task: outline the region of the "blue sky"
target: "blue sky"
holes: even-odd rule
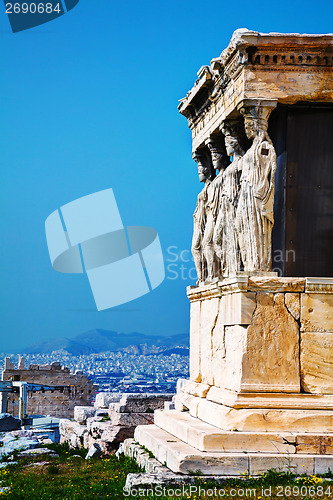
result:
[[[332,32],[332,1],[229,2],[213,0],[208,3],[196,0],[158,2],[144,1],[81,0],[70,13],[42,26],[13,35],[3,5],[0,12],[1,57],[1,205],[1,334],[0,351],[8,352],[53,337],[70,337],[95,327],[126,332],[160,333],[168,335],[187,332],[189,328],[189,306],[186,295],[186,286],[193,283],[193,263],[188,261],[192,229],[192,215],[200,187],[195,164],[191,158],[191,138],[186,119],[177,112],[177,103],[193,85],[198,69],[220,54],[227,45],[234,30],[241,27],[262,31],[325,33]],[[167,278],[156,290],[130,303],[105,311],[97,312],[86,276],[61,274],[52,270],[45,241],[44,222],[48,215],[62,205],[82,196],[112,187],[125,225],[150,225],[158,231],[165,256],[177,262],[167,262]]]

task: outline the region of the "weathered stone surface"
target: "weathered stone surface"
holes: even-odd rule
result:
[[[60,419],[59,423],[60,441],[62,443],[69,443],[70,447],[75,448],[80,448],[84,440],[84,436],[87,432],[86,426],[81,425],[76,422],[71,421],[67,419]]]
[[[126,487],[128,490],[133,487],[148,487],[154,484],[164,485],[173,484],[197,484],[201,482],[206,482],[211,480],[218,484],[225,482],[226,476],[223,474],[206,475],[199,477],[187,474],[178,475],[172,472],[161,464],[158,460],[151,458],[145,450],[133,440],[129,439],[124,442],[121,452],[128,456],[135,459],[140,466],[148,472],[139,474],[129,474],[126,481]],[[253,476],[257,476],[267,471],[268,466],[274,465],[279,470],[301,474],[305,472],[309,474],[322,474],[326,473],[331,469],[332,471],[333,456],[322,456],[308,455],[300,457],[296,456],[269,454],[271,455],[249,454],[249,469],[247,472]],[[265,470],[265,457],[267,460],[267,465]]]
[[[198,415],[198,406],[201,400],[201,398],[193,396],[189,394],[184,392],[181,392],[176,395],[175,400],[175,404],[176,410],[183,411],[189,410],[190,414],[193,416],[197,417]]]
[[[184,483],[184,477],[176,474],[172,473],[165,466],[165,470],[170,472],[141,473],[136,473],[138,474],[131,473],[127,475],[126,479],[125,488],[125,492],[127,489],[130,495],[130,490],[138,487],[152,487],[152,485],[158,485],[179,484]],[[147,462],[148,466],[149,459],[148,457]]]
[[[160,394],[156,393],[152,394],[148,393],[123,393],[119,403],[109,403],[109,416],[111,412],[126,413],[145,413],[149,412],[153,413],[154,410],[163,408],[165,401],[171,401],[174,394]]]
[[[175,409],[181,411],[187,411],[187,407],[185,407],[181,399],[180,394],[177,394],[175,397],[175,402],[174,400],[175,405]]]
[[[320,456],[312,454],[266,453],[232,453],[202,452],[176,438],[169,433],[154,425],[152,426],[139,426],[135,432],[135,440],[143,446],[149,449],[160,463],[165,463],[173,472],[187,474],[191,471],[201,470],[204,476],[216,475],[233,476],[241,476],[247,472],[254,476],[261,474],[272,468],[288,472],[312,474],[327,473],[333,466],[333,455]],[[124,450],[126,454],[129,447],[131,446],[127,445]]]
[[[200,353],[200,361],[195,363],[201,366],[201,377],[203,384],[220,387],[232,390],[298,392],[300,387],[299,374],[299,328],[298,323],[285,305],[284,294],[265,293],[257,293],[256,300],[256,309],[252,317],[252,323],[247,329],[244,325],[223,326],[223,313],[218,307],[218,298],[202,301],[201,306],[200,329],[199,336],[201,344]],[[295,297],[289,299],[290,307],[295,306]],[[197,328],[193,336],[198,336]],[[190,304],[197,307],[198,302]],[[191,353],[191,359],[195,356]]]
[[[314,458],[314,474],[318,475],[321,474],[325,474],[333,470],[333,457],[331,456],[318,456]]]
[[[324,429],[322,434],[313,434],[309,433],[305,434],[300,434],[296,436],[296,453],[316,454],[325,455],[333,455],[333,434],[326,434]]]
[[[314,472],[314,463],[315,457],[310,455],[282,455],[253,455],[249,459],[250,467],[249,471],[251,475],[262,474],[271,469],[275,469],[281,471],[291,472],[295,474],[305,474],[312,475]],[[333,456],[330,463],[333,464]]]
[[[220,308],[217,320],[213,332],[211,349],[212,347],[212,363],[213,385],[219,385],[224,384],[225,377],[226,351],[226,328],[224,325],[223,316],[221,312],[221,301],[220,304]],[[190,358],[192,355],[191,350],[190,352]]]
[[[107,455],[114,451],[114,447],[112,443],[104,441],[101,439],[97,439],[93,438],[90,434],[86,433],[84,436],[83,444],[84,448],[89,450],[94,444],[98,444],[100,447],[102,451],[102,453]]]
[[[80,424],[85,424],[87,420],[87,418],[91,417],[95,415],[96,409],[95,407],[87,406],[75,406],[74,411],[74,420]]]
[[[243,375],[242,368],[243,359],[245,355],[247,347],[247,333],[248,335],[247,327],[237,325],[235,326],[225,327],[225,347],[226,351],[225,358],[225,362],[221,364],[219,371],[216,372],[215,377],[215,385],[225,387],[231,390],[240,390],[241,388]],[[217,370],[217,361],[214,366]]]
[[[120,446],[119,450],[117,452],[118,455],[122,453],[127,456],[136,460],[139,466],[143,468],[148,474],[162,474],[170,478],[174,478],[174,474],[170,470],[164,466],[149,453],[136,443],[134,439],[126,439]],[[126,481],[126,487],[130,482]]]
[[[108,408],[110,404],[111,403],[115,403],[119,402],[122,396],[122,393],[104,392],[99,392],[96,396],[95,402],[94,404],[95,408]]]
[[[217,452],[240,453],[245,452],[278,453],[296,453],[295,438],[292,433],[248,432],[224,431],[191,416],[187,412],[169,411],[161,411],[159,410],[155,412],[155,425],[188,444],[201,451],[210,452]]]
[[[95,409],[95,416],[98,417],[102,417],[100,418],[107,417],[108,417],[108,409],[106,408],[102,408],[104,409]]]
[[[12,453],[16,450],[21,450],[32,449],[40,446],[37,438],[30,430],[30,433],[25,435],[19,435],[15,431],[11,432],[6,432],[1,438],[0,459],[4,456],[10,455]]]
[[[101,438],[102,435],[104,431],[106,431],[111,427],[112,427],[111,421],[99,421],[93,420],[95,421],[90,422],[90,426],[89,431],[93,438],[97,439]]]
[[[177,381],[176,386],[176,392],[178,392],[182,390],[185,385],[186,383],[187,385],[188,379],[179,378]]]
[[[333,293],[305,293],[301,295],[301,330],[307,332],[333,332]]]
[[[286,293],[285,296],[285,304],[288,310],[292,315],[297,322],[300,318],[300,294],[296,293]]]
[[[242,361],[242,389],[247,391],[288,392],[296,392],[300,391],[299,368],[299,328],[297,323],[286,307],[283,293],[257,293],[257,307],[252,322],[247,331],[247,349]]]
[[[212,386],[206,396],[207,400],[230,407],[236,408],[291,409],[304,409],[333,410],[333,394],[287,393],[246,392],[240,393]]]
[[[202,382],[201,365],[201,324],[200,320],[201,316],[201,301],[196,301],[191,304],[190,317],[190,332],[191,330],[190,341],[190,379],[195,382]]]
[[[101,441],[110,444],[114,449],[121,442],[128,438],[133,438],[136,426],[110,426],[102,433],[101,437]]]
[[[255,276],[251,276],[248,281],[248,290],[256,292],[272,292],[276,293],[281,292],[304,292],[305,286],[305,278],[283,277],[279,277],[277,278],[273,277]]]
[[[133,437],[135,428],[138,425],[145,425],[153,423],[154,414],[142,414],[138,413],[128,414],[114,412],[111,416],[111,420],[105,421],[99,421],[95,418],[88,419],[87,424],[87,433],[85,434],[83,443],[85,448],[90,448],[95,442],[101,445],[105,453],[115,448],[119,443],[125,439]]]
[[[8,413],[1,413],[0,416],[0,432],[5,431],[10,431],[20,429],[21,425],[21,421],[17,418]]]
[[[325,293],[332,294],[333,290],[333,278],[331,277],[307,277],[306,279],[306,283],[305,292],[308,293],[318,293],[322,294]]]
[[[93,426],[96,422],[100,422],[101,421],[103,417],[99,416],[93,416],[95,417],[91,417],[87,418],[86,425],[89,434],[91,431]]]
[[[275,409],[234,409],[202,399],[198,404],[197,413],[198,418],[220,429],[229,430],[247,431],[278,432],[282,430],[289,432],[308,432],[321,433],[325,428],[325,433],[333,433],[333,411],[325,410],[295,410],[283,409],[279,410]]]
[[[182,388],[183,393],[187,393],[197,397],[202,397],[202,398],[206,397],[207,394],[211,386],[207,384],[197,383],[194,382],[190,380],[186,382]]]
[[[153,423],[154,417],[154,412],[144,413],[120,413],[112,411],[109,411],[109,414],[111,425],[126,426],[133,427],[131,426],[142,425]]]
[[[201,367],[201,382],[205,384],[212,385],[214,380],[212,362],[213,360],[212,343],[213,336],[217,321],[219,312],[219,306],[220,298],[211,298],[213,299],[202,301],[201,304],[200,329]]]
[[[220,308],[220,313],[222,321],[225,326],[240,325],[250,325],[254,311],[256,307],[255,294],[256,293],[250,292],[246,293],[240,293],[228,294],[222,295],[221,299]]]
[[[190,351],[190,365],[193,369],[190,381],[202,383],[207,386],[215,386],[235,391],[300,392],[299,365],[299,325],[297,319],[299,315],[299,298],[297,293],[275,293],[263,292],[251,293],[238,291],[224,296],[211,298],[192,302],[191,307],[196,313],[192,316],[191,337],[194,343],[195,351]],[[247,314],[251,319],[251,325],[238,324],[227,327],[224,299],[224,297],[245,297],[248,302]],[[245,300],[228,300],[229,304],[242,309]],[[215,290],[216,284],[211,285]],[[192,393],[189,389],[185,392]]]
[[[301,332],[301,383],[302,389],[306,392],[322,394],[333,394],[333,333],[325,332]]]
[[[240,475],[249,469],[248,457],[243,454],[229,454],[207,453],[199,451],[154,425],[150,426],[140,426],[135,429],[135,440],[150,450],[160,463],[166,463],[169,468],[174,472],[187,473],[191,471],[201,470],[203,474],[221,474]]]

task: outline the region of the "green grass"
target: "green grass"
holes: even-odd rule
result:
[[[77,450],[69,451],[65,446],[63,450],[59,445],[51,445],[61,455],[57,458],[45,455],[37,457],[20,459],[18,464],[0,470],[1,487],[11,486],[10,492],[0,495],[0,497],[16,500],[41,500],[45,499],[60,500],[90,500],[94,499],[123,498],[122,491],[125,484],[126,477],[129,472],[140,472],[139,468],[133,460],[123,457],[118,460],[114,455],[103,459],[97,459],[85,460],[72,455],[77,454],[86,454],[86,450]],[[48,464],[31,466],[41,461],[49,462]]]
[[[0,497],[16,500],[69,500],[122,499],[129,498],[157,500],[161,498],[167,500],[176,498],[181,499],[205,500],[209,498],[233,499],[244,498],[259,500],[282,499],[323,500],[333,497],[333,476],[330,472],[326,477],[306,476],[297,477],[291,473],[287,473],[276,470],[271,470],[258,477],[253,477],[247,473],[236,479],[228,479],[219,485],[202,477],[191,477],[195,481],[190,492],[189,486],[184,486],[184,494],[173,496],[170,490],[183,489],[183,485],[171,485],[165,486],[165,494],[152,494],[146,491],[152,487],[136,487],[136,495],[124,495],[123,490],[127,474],[142,472],[137,464],[131,459],[121,456],[119,460],[113,455],[108,457],[92,459],[87,461],[82,458],[86,455],[86,450],[70,450],[68,446],[55,444],[47,446],[58,453],[60,457],[54,457],[47,455],[36,457],[25,457],[19,460],[18,464],[0,470],[1,487],[10,485],[11,489],[9,493],[0,494]],[[214,489],[224,491],[223,495],[210,496],[202,492]],[[200,495],[198,490],[199,485],[203,489]],[[37,465],[42,461],[47,463],[43,465]],[[239,496],[236,491],[243,491]],[[200,471],[195,471],[194,476]],[[192,488],[197,487],[197,491]]]

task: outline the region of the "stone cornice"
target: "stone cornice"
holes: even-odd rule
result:
[[[198,73],[198,78],[194,86],[180,102],[178,109],[187,119],[193,135],[193,148],[201,147],[207,135],[206,130],[218,127],[221,121],[235,114],[240,101],[247,98],[275,99],[279,102],[289,104],[299,101],[320,102],[333,102],[332,80],[333,76],[333,34],[321,35],[285,34],[275,33],[265,34],[242,29],[235,31],[229,45],[219,57],[213,59],[210,66],[203,66]],[[295,75],[299,75],[299,85],[295,86]]]
[[[218,297],[232,293],[247,292],[292,293],[316,293],[325,294],[333,293],[333,278],[322,278],[310,277],[306,278],[286,277],[276,277],[273,272],[271,275],[252,276],[242,275],[221,280],[210,284],[198,286],[191,286],[187,288],[187,293],[188,297],[191,302]]]

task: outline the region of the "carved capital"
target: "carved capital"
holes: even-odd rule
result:
[[[244,117],[245,132],[247,137],[252,140],[258,135],[267,133],[268,125],[268,119],[272,110],[276,107],[277,103],[277,99],[268,100],[260,99],[245,99],[238,105],[238,109]]]

